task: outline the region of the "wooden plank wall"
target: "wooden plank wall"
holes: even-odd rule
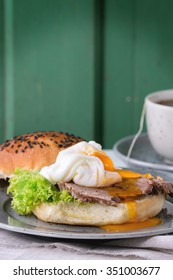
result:
[[[139,121],[145,96],[150,92],[164,89],[173,88],[173,34],[172,30],[173,22],[172,12],[173,8],[173,0],[147,0],[143,1],[133,0],[107,0],[105,10],[106,14],[105,31],[105,63],[104,108],[104,133],[104,137],[103,141],[105,146],[109,147],[113,144],[115,140],[128,135],[136,133],[139,126]]]
[[[0,1],[0,141],[4,140],[3,139],[3,12],[2,1]]]
[[[172,13],[173,5],[173,0],[148,0],[144,1],[132,0],[39,0],[0,0],[0,141],[22,133],[41,130],[61,130],[79,135],[89,140],[94,139],[102,144],[104,148],[111,148],[115,141],[137,131],[144,98],[149,93],[153,91],[168,88],[173,88],[173,35],[172,31],[173,21]]]
[[[8,0],[3,2],[4,14],[4,39],[3,43],[5,47],[4,54],[5,59],[4,64],[4,84],[5,88],[3,94],[6,97],[4,117],[5,128],[0,138],[7,138],[17,134],[38,130],[61,130],[75,133],[87,138],[92,138],[94,134],[94,85],[95,73],[94,62],[95,44],[94,40],[95,22],[93,0],[84,1],[82,0],[74,1],[46,0],[38,1]]]

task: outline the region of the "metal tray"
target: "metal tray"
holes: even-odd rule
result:
[[[10,197],[6,193],[6,187],[0,185],[0,228],[15,232],[17,232],[32,235],[48,237],[54,238],[73,239],[87,239],[91,240],[96,239],[112,239],[131,238],[164,234],[173,232],[173,219],[172,215],[173,211],[173,204],[168,201],[165,202],[164,209],[159,215],[163,221],[163,224],[156,226],[143,229],[125,232],[108,232],[103,230],[98,227],[88,226],[76,226],[68,225],[54,224],[43,222],[37,219],[34,215],[24,216],[20,215],[13,211],[11,207],[11,201]],[[173,175],[170,173],[162,172],[158,174],[157,172],[153,172],[153,175],[160,175],[166,180],[173,181]],[[149,172],[143,169],[142,172]],[[142,171],[138,169],[137,172]]]

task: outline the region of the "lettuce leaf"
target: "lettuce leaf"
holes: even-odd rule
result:
[[[43,202],[48,203],[57,203],[61,201],[67,201],[65,202],[75,201],[75,199],[65,190],[60,191],[53,185],[41,175],[36,171],[30,171],[21,169],[17,169],[14,175],[9,182],[10,184],[7,190],[7,193],[12,195],[12,200],[11,205],[14,210],[20,214],[24,214],[23,215],[31,213],[34,208],[38,205]]]

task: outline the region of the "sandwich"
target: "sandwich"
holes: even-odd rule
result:
[[[11,198],[11,205],[13,209],[21,215],[28,215],[33,214],[39,219],[46,222],[62,224],[78,225],[101,226],[140,222],[156,216],[163,208],[166,196],[173,195],[173,184],[164,180],[160,177],[155,177],[148,173],[140,173],[116,167],[112,160],[102,149],[101,145],[92,140],[88,142],[82,138],[67,133],[46,131],[48,132],[38,132],[21,135],[13,138],[0,145],[0,178],[8,181],[7,193]]]

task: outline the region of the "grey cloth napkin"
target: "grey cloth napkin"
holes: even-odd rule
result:
[[[149,237],[124,239],[108,240],[90,240],[86,241],[82,240],[76,240],[60,239],[48,238],[33,236],[12,232],[0,229],[0,260],[17,260],[21,259],[25,260],[27,259],[34,260],[75,260],[79,259],[82,260],[118,259],[120,260],[125,259],[132,260],[136,259],[143,260],[173,260],[173,235],[164,235]]]

